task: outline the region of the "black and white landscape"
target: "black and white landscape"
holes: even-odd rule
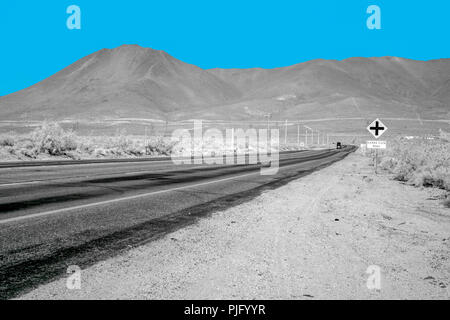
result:
[[[450,298],[450,59],[418,61],[394,57],[352,58],[341,60],[316,60],[274,69],[203,69],[176,59],[165,52],[133,45],[124,45],[114,49],[104,49],[87,56],[41,82],[0,99],[0,299],[446,299]],[[280,156],[277,160],[250,162],[250,155],[261,151],[256,141],[234,142],[238,129],[258,131],[266,128],[279,131],[279,143],[269,151]],[[185,129],[189,136],[200,120],[205,129],[233,132],[232,148],[226,149],[214,139],[172,140],[176,129]],[[387,150],[368,150],[366,142],[375,138],[365,129],[374,119],[381,119],[387,129],[381,140],[386,140]],[[208,163],[208,158],[222,158],[222,152],[234,159],[243,156],[245,163]],[[265,168],[277,165],[276,174],[261,175]],[[181,164],[174,162],[187,152],[189,161]],[[200,159],[188,148],[201,146]]]

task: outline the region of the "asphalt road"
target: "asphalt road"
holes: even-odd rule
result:
[[[272,176],[260,175],[260,165],[174,165],[172,161],[165,159],[146,161],[119,161],[72,163],[39,163],[32,166],[22,166],[18,164],[0,164],[0,299],[12,298],[39,285],[66,275],[67,267],[71,265],[85,267],[139,245],[161,237],[171,231],[190,224],[214,211],[226,208],[246,201],[266,190],[286,183],[342,159],[349,153],[354,151],[355,147],[347,147],[341,150],[302,151],[280,154],[279,172]]]

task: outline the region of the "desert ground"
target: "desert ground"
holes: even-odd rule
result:
[[[81,274],[81,290],[69,290],[66,286],[67,277],[42,286],[19,299],[431,299],[450,299],[450,210],[442,204],[447,192],[443,189],[418,187],[392,180],[393,175],[385,170],[375,176],[371,158],[356,152],[340,162],[274,190],[267,191],[249,202],[215,213],[193,225],[174,232],[164,237],[83,270]],[[379,287],[367,286],[373,265],[381,270]]]

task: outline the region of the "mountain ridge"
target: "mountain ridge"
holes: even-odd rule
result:
[[[421,61],[395,57],[375,57],[371,58],[355,57],[339,60],[317,59],[289,66],[269,69],[258,68],[236,69],[205,69],[180,61],[163,51],[132,45],[123,45],[113,49],[102,49],[79,60],[51,76],[30,87],[0,98],[0,117],[5,120],[31,119],[35,120],[92,119],[139,117],[176,120],[197,117],[209,119],[250,119],[270,112],[281,118],[307,114],[313,116],[349,116],[356,112],[364,116],[376,113],[393,116],[406,115],[425,118],[450,118],[450,58]]]

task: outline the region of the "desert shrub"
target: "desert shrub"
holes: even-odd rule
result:
[[[0,137],[0,147],[2,150],[2,155],[14,155],[20,159],[27,158],[35,159],[44,154],[52,156],[62,156],[74,159],[83,159],[93,157],[103,158],[108,157],[112,158],[119,157],[137,157],[145,155],[147,146],[148,154],[155,156],[164,155],[168,156],[173,152],[175,143],[168,139],[161,137],[151,137],[146,146],[143,137],[135,137],[127,135],[125,131],[118,131],[114,136],[77,136],[72,130],[64,130],[59,124],[45,122],[41,126],[30,133],[24,134],[14,134],[4,135]]]
[[[96,146],[94,142],[92,140],[94,139],[81,138],[77,141],[79,141],[77,148],[77,149],[81,154],[85,154],[90,155],[94,153],[96,148]]]
[[[55,123],[44,123],[41,127],[34,130],[31,134],[31,140],[33,141],[35,149],[39,153],[47,153],[51,155],[65,155],[68,151],[72,151],[77,149],[77,138],[75,134],[71,131],[65,131],[59,124]]]
[[[441,129],[439,131],[440,138],[443,140],[450,142],[450,133],[448,132],[446,132]]]
[[[127,151],[132,149],[133,145],[133,141],[127,137],[125,132],[121,132],[120,134],[115,137],[112,141],[113,148],[115,148],[119,151],[121,151],[127,153]]]
[[[444,198],[443,204],[445,207],[450,208],[450,194],[448,195],[447,196],[445,200]]]
[[[130,137],[125,134],[127,133],[123,130],[116,133],[116,135],[105,140],[99,144],[100,149],[97,150],[98,152],[105,153],[105,152],[116,156],[126,155],[141,156],[145,154],[145,150],[144,146]]]
[[[15,140],[13,136],[10,135],[0,136],[0,146],[3,147],[13,147],[15,144]]]
[[[175,144],[175,143],[171,141],[166,141],[164,138],[160,137],[155,138],[157,139],[152,139],[148,142],[146,146],[147,152],[151,155],[162,155],[169,156],[173,151]]]
[[[416,186],[435,187],[450,190],[450,142],[440,139],[431,140],[425,139],[416,139],[408,140],[400,139],[391,143],[392,146],[383,158],[380,166],[394,174],[394,178],[400,181],[404,181]]]

